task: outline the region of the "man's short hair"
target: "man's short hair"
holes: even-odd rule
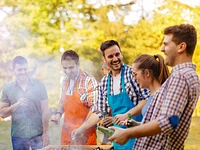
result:
[[[196,45],[197,41],[197,35],[196,30],[194,26],[189,24],[182,24],[178,25],[170,26],[164,29],[164,34],[166,35],[171,34],[173,35],[172,42],[173,40],[176,44],[177,45],[181,43],[181,42],[185,42],[187,46],[186,49],[186,53],[190,55],[193,55]]]
[[[105,42],[101,43],[100,49],[104,57],[105,53],[103,52],[108,48],[115,45],[118,46],[118,47],[121,52],[121,49],[117,41],[113,40],[106,40],[108,41],[103,41]]]
[[[17,56],[13,59],[12,64],[12,68],[15,69],[17,63],[18,64],[28,64],[28,61],[26,60],[27,59],[21,56]]]
[[[61,57],[61,62],[65,60],[71,60],[71,59],[75,61],[77,65],[78,63],[79,65],[79,57],[77,53],[75,51],[71,50],[68,50],[64,52]]]

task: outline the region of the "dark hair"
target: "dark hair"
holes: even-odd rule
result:
[[[75,61],[77,65],[78,63],[79,65],[79,57],[77,53],[75,51],[71,50],[68,50],[64,52],[61,57],[61,62],[65,60],[71,60],[71,59]]]
[[[13,59],[12,64],[12,68],[15,69],[17,63],[18,64],[28,64],[27,60],[25,60],[27,59],[21,56],[17,56]]]
[[[165,81],[169,76],[169,72],[168,68],[165,64],[164,62],[164,58],[160,55],[159,54],[152,56],[147,54],[143,54],[141,55],[134,60],[133,63],[136,63],[138,68],[139,69],[143,70],[147,69],[150,70],[151,73],[153,78],[155,78],[160,82],[158,83],[163,84]]]
[[[102,43],[101,44],[100,49],[104,57],[105,53],[103,52],[108,48],[112,46],[117,45],[120,51],[121,51],[120,47],[117,41],[113,40],[108,40]]]
[[[164,29],[164,34],[167,35],[169,34],[173,34],[172,42],[173,40],[176,44],[177,45],[181,43],[181,42],[185,42],[187,46],[186,49],[186,53],[190,55],[193,55],[197,41],[197,35],[196,30],[194,26],[189,24],[180,24],[182,25],[177,25],[168,27]]]

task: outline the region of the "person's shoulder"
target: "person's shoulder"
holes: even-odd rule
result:
[[[3,85],[3,89],[9,88],[7,89],[9,89],[15,85],[16,83],[16,81],[11,81],[7,83],[8,84]]]
[[[177,77],[181,76],[186,78],[190,76],[191,75],[192,75],[196,74],[195,67],[195,65],[190,62],[186,62],[188,63],[179,64],[175,66],[172,68],[172,72],[171,76],[173,77],[176,76],[174,77],[178,76]]]
[[[109,74],[109,73],[105,75],[104,75],[100,81],[103,82],[107,81]]]
[[[132,75],[132,67],[128,65],[124,65],[125,70],[125,74],[129,74]]]
[[[124,64],[123,67],[126,69],[124,70],[132,71],[132,67],[128,65]]]
[[[41,80],[34,78],[29,78],[29,81],[33,84],[40,85],[44,85],[44,84]]]
[[[132,69],[132,67],[130,65],[124,64],[123,65],[125,68]]]
[[[82,71],[82,75],[84,79],[85,78],[91,80],[95,80],[96,82],[96,78],[92,75],[84,71]]]

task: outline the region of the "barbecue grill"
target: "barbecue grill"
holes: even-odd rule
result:
[[[45,147],[41,150],[93,150],[98,148],[99,146],[99,148],[104,150],[108,150],[113,146],[111,145],[49,145]]]

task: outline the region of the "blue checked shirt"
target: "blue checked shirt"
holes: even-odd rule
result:
[[[196,106],[200,93],[200,82],[197,74],[195,71],[196,67],[193,63],[188,62],[183,64],[177,65],[172,69],[172,74],[155,95],[152,100],[150,105],[148,108],[147,112],[144,117],[142,123],[146,123],[151,121],[157,119],[160,127],[163,133],[153,136],[145,137],[137,139],[134,146],[134,150],[184,150],[184,142],[189,133],[189,129],[193,112]]]
[[[124,74],[124,78],[125,86],[126,91],[132,101],[134,105],[137,105],[139,102],[140,101],[148,98],[150,94],[148,89],[141,89],[138,83],[134,80],[134,76],[132,72],[132,68],[131,67],[126,65],[126,66],[123,65],[124,68],[125,66]],[[109,114],[110,108],[108,102],[107,94],[108,90],[107,88],[108,80],[108,76],[110,73],[103,77],[100,83],[98,100],[96,102],[96,108],[92,110],[95,111],[97,115],[98,115],[100,119],[107,114]],[[110,90],[110,94],[112,95],[114,94],[113,85],[113,79],[111,74],[111,80],[110,85],[111,89]],[[120,92],[122,92],[122,88],[120,83]]]

